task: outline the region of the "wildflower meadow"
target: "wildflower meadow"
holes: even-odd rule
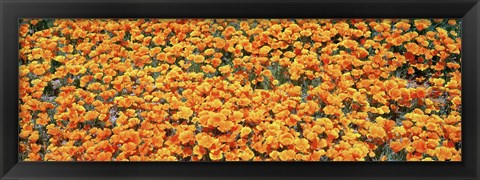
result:
[[[19,24],[19,120],[19,147],[18,158],[22,161],[461,161],[462,150],[461,109],[461,19],[20,19]]]

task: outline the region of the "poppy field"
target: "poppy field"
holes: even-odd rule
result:
[[[24,161],[462,161],[461,112],[461,19],[20,19],[19,24],[19,100],[19,160]]]

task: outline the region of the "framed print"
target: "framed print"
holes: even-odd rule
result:
[[[479,179],[478,91],[479,85],[479,4],[476,0],[454,1],[288,1],[143,1],[2,1],[0,104],[1,160],[1,179],[104,178],[126,179],[201,178],[250,179],[254,178],[323,179]]]
[[[278,161],[462,161],[461,116],[461,20],[456,19],[203,19],[20,19],[19,54],[19,159],[24,161]]]

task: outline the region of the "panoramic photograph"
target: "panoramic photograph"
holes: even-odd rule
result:
[[[199,162],[222,161],[382,161],[394,162],[417,161],[462,161],[462,64],[461,19],[19,19],[18,88],[18,161],[195,161]]]

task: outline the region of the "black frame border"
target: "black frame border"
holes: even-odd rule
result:
[[[222,179],[226,178],[237,179],[383,179],[480,179],[480,122],[480,95],[480,52],[480,4],[478,0],[325,0],[223,0],[156,0],[96,0],[0,0],[0,144],[0,179],[64,179],[68,178],[163,179]],[[18,77],[17,57],[18,53],[18,18],[24,18],[423,18],[462,18],[462,89],[462,134],[463,144],[462,162],[451,163],[427,162],[370,162],[366,163],[346,162],[331,163],[323,162],[228,162],[223,163],[201,162],[35,162],[19,162],[17,157],[18,149]]]

